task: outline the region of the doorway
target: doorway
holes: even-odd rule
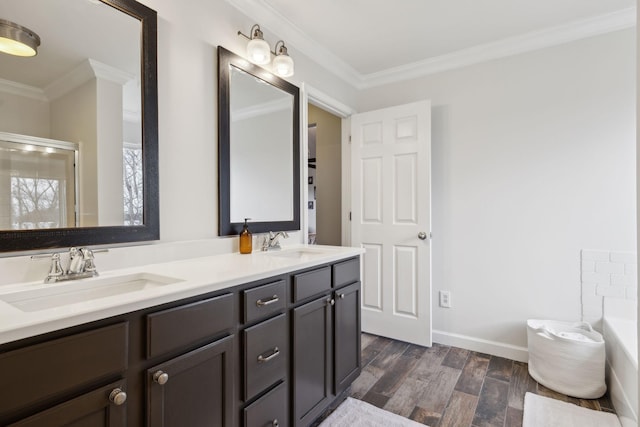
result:
[[[335,115],[312,104],[308,104],[308,181],[307,185],[308,193],[308,244],[317,244],[341,246],[342,240],[342,119]]]

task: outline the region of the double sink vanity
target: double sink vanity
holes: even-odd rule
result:
[[[272,252],[260,252],[249,255],[225,254],[106,272],[94,278],[54,283],[28,283],[0,286],[0,376],[4,383],[0,391],[0,425],[33,426],[78,425],[103,426],[307,426],[322,415],[360,373],[360,248],[300,246]]]
[[[46,281],[0,285],[0,426],[74,426],[191,427],[208,426],[309,426],[339,400],[360,371],[360,248],[301,246],[271,252],[229,253],[109,271],[80,280],[78,274],[95,275],[92,250],[75,251],[68,268],[62,268],[55,257]],[[93,1],[69,0],[60,4],[42,0],[34,12],[20,0],[8,0],[3,18],[32,22],[36,29],[50,26],[57,16],[75,16],[46,41],[49,54],[33,57],[20,68],[6,56],[0,56],[0,79],[26,87],[36,83],[23,80],[37,70],[45,74],[55,66],[69,67],[67,75],[76,76],[63,94],[67,110],[43,101],[43,107],[56,111],[62,120],[39,126],[33,110],[19,102],[11,107],[21,119],[0,132],[0,154],[34,151],[49,154],[71,146],[65,191],[53,190],[52,201],[66,197],[61,209],[38,205],[20,212],[5,203],[0,225],[0,252],[57,251],[73,246],[108,246],[160,240],[158,146],[157,12],[134,0],[99,0]],[[301,230],[300,89],[218,45],[218,235],[235,236],[240,232],[243,219],[250,216],[252,233]],[[112,89],[139,107],[140,117],[135,122],[119,102],[109,110],[98,108],[104,76],[89,71],[94,68],[111,70],[130,80]],[[125,194],[115,172],[100,175],[95,172],[126,169],[125,150],[131,157],[132,190]],[[59,189],[51,177],[44,179],[27,168],[20,175],[28,188],[43,184]],[[77,134],[91,123],[111,123],[96,134]],[[73,97],[77,87],[94,94],[86,105]],[[31,207],[27,192],[4,197]],[[37,80],[47,82],[60,76],[49,72]],[[107,52],[97,62],[89,48]],[[97,112],[78,123],[78,112]],[[272,158],[277,167],[246,167],[265,164]],[[106,44],[104,33],[117,27]],[[114,155],[91,157],[107,149]],[[6,183],[0,192],[11,193]]]

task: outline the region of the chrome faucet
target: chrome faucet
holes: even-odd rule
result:
[[[88,248],[79,248],[72,247],[69,251],[69,262],[67,270],[63,269],[59,252],[51,254],[51,264],[48,275],[45,279],[45,283],[52,283],[69,280],[73,280],[97,276],[98,274],[95,264],[93,251]]]
[[[278,232],[274,234],[271,230],[264,238],[262,249],[262,251],[278,250],[282,249],[281,248],[279,240],[280,237],[287,238],[289,237],[288,233],[284,231]]]

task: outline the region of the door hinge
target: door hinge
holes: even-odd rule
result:
[[[353,136],[349,135],[349,143],[353,142],[352,141],[352,137]]]
[[[352,219],[352,213],[350,210],[349,215],[349,221],[353,220]]]

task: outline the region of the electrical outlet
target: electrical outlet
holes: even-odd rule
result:
[[[439,303],[440,307],[447,308],[451,308],[451,295],[450,291],[441,291],[443,290],[439,291]]]

